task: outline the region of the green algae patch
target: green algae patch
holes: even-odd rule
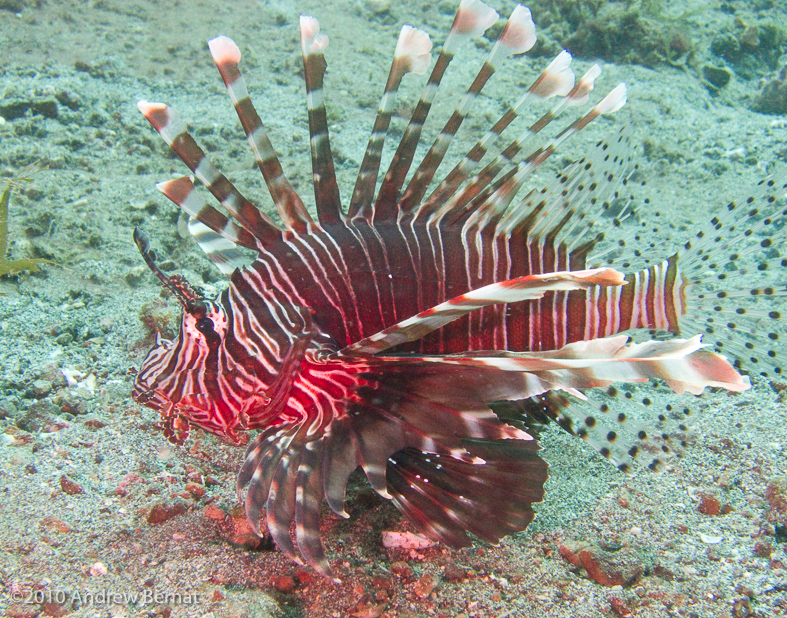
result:
[[[54,264],[51,260],[40,258],[24,258],[11,260],[7,259],[8,233],[8,208],[11,194],[13,189],[21,187],[25,183],[30,183],[34,174],[42,169],[38,164],[33,164],[24,168],[15,176],[5,180],[5,186],[0,197],[0,276],[11,274],[26,270],[33,272],[39,271],[41,263]]]

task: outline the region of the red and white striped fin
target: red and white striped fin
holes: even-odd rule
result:
[[[245,500],[247,517],[258,534],[263,511],[268,530],[279,548],[296,561],[301,558],[327,576],[330,572],[319,540],[319,507],[324,495],[333,510],[343,516],[346,485],[351,472],[360,465],[375,490],[394,501],[431,530],[454,529],[447,540],[463,543],[464,520],[470,508],[495,499],[487,533],[480,536],[489,541],[522,529],[532,518],[528,502],[541,500],[547,465],[537,457],[538,446],[529,433],[501,421],[486,403],[517,394],[523,378],[517,374],[472,368],[441,367],[408,362],[385,365],[383,372],[361,359],[357,361],[305,358],[290,387],[292,396],[279,413],[280,423],[265,428],[250,444],[237,479],[238,498]],[[401,484],[404,476],[421,471],[428,475],[423,483],[434,483],[434,494]],[[444,495],[438,490],[458,474],[465,477],[456,486],[467,499],[464,510],[451,495]],[[413,492],[431,496],[429,508]],[[444,388],[447,372],[452,378],[449,388]],[[295,545],[290,533],[295,526]]]
[[[319,22],[314,17],[302,15],[299,20],[301,45],[305,77],[312,161],[313,179],[316,207],[320,223],[329,224],[338,222],[342,216],[341,201],[335,173],[333,157],[331,151],[323,89],[323,84],[326,67],[324,52],[328,45],[328,36],[320,32]]]
[[[751,388],[749,379],[737,373],[723,356],[703,350],[700,334],[691,338],[626,344],[628,336],[620,335],[607,338],[571,343],[556,351],[525,353],[507,352],[492,356],[456,355],[437,357],[418,357],[417,360],[466,366],[493,367],[499,370],[532,374],[551,385],[550,390],[565,390],[581,398],[582,389],[606,387],[615,382],[641,382],[651,378],[662,379],[677,395],[686,392],[698,395],[707,387],[723,388],[737,393]],[[381,357],[387,362],[404,359],[393,357]],[[538,393],[526,393],[531,396]]]
[[[601,115],[615,112],[624,105],[626,100],[626,90],[624,84],[620,84],[587,113],[575,121],[546,144],[527,157],[526,161],[516,166],[513,171],[491,195],[483,201],[479,203],[471,215],[466,225],[483,227],[491,223],[495,223],[502,217],[528,176],[553,154],[560,144],[579,131]]]
[[[491,146],[502,133],[526,108],[531,100],[564,95],[566,87],[574,83],[574,76],[570,69],[571,55],[564,50],[555,58],[533,83],[525,94],[486,133],[445,178],[419,209],[418,218],[424,218],[434,214],[439,218],[452,210],[464,207],[519,153],[526,143],[557,118],[566,106],[583,104],[601,69],[595,64],[561,101],[532,125],[515,141],[499,153],[494,161],[490,163],[470,181],[466,190],[454,201],[449,200],[478,164]]]
[[[156,187],[160,192],[177,205],[186,213],[206,226],[214,232],[234,244],[259,251],[262,247],[256,238],[244,228],[239,226],[204,200],[193,183],[193,179],[187,175],[173,180],[157,183]]]
[[[509,55],[523,53],[529,50],[536,42],[535,27],[529,9],[517,4],[505,27],[480,70],[458,106],[427,153],[411,179],[399,203],[399,209],[404,212],[409,212],[420,203],[436,171],[443,159],[453,138],[468,114],[487,81],[495,73],[503,59]]]
[[[281,237],[281,229],[238,191],[236,187],[213,165],[191,135],[187,132],[185,124],[174,110],[165,104],[140,101],[137,106],[146,118],[179,157],[238,223],[263,244],[274,242]]]
[[[498,13],[479,0],[461,0],[456,16],[430,76],[392,160],[376,198],[371,218],[365,211],[358,213],[368,219],[387,220],[393,219],[398,211],[397,205],[399,194],[410,166],[420,139],[421,132],[442,79],[447,68],[462,43],[481,34],[497,21]]]
[[[427,33],[406,25],[401,28],[389,74],[379,106],[374,125],[358,175],[348,211],[348,217],[352,218],[362,211],[367,214],[371,214],[371,204],[376,186],[382,152],[399,86],[404,75],[409,72],[424,75],[431,61],[431,53],[432,44]]]
[[[612,269],[596,269],[580,271],[548,273],[523,277],[493,284],[479,288],[440,304],[348,346],[342,349],[338,354],[344,356],[372,355],[406,342],[417,340],[470,312],[492,304],[519,302],[541,298],[547,291],[585,289],[597,286],[616,286],[624,283],[624,275]]]
[[[223,234],[219,234],[196,218],[192,217],[188,223],[188,231],[206,255],[224,275],[230,275],[238,268],[245,266],[253,262],[254,258],[243,253],[236,244],[229,240]]]
[[[237,45],[227,36],[219,36],[208,41],[210,52],[224,82],[237,114],[274,203],[283,221],[287,228],[298,233],[304,233],[314,224],[301,199],[291,185],[285,175],[278,157],[269,139],[267,131],[252,102],[244,80],[238,66],[242,56]]]
[[[507,440],[466,441],[468,450],[484,460],[482,464],[474,464],[450,457],[445,457],[406,448],[390,456],[387,470],[388,488],[394,503],[418,529],[431,538],[453,547],[465,547],[473,544],[468,532],[489,543],[497,544],[506,535],[525,529],[535,516],[531,504],[543,500],[543,486],[548,477],[546,464],[537,456],[538,446],[535,441]]]

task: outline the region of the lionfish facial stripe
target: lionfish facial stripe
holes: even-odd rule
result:
[[[255,310],[242,310],[234,311],[232,325],[237,334],[236,339],[239,345],[246,349],[250,357],[255,358],[264,365],[268,373],[275,374],[284,356],[283,347],[288,344],[284,337],[274,337],[275,330],[266,327],[273,315],[267,296],[259,294],[258,290],[249,278],[249,270],[243,270],[243,277],[237,279],[229,286],[228,293],[230,304],[237,307],[253,307]]]
[[[238,355],[241,351],[249,364],[253,363],[256,368],[254,375],[255,381],[259,381],[258,373],[265,375],[277,375],[283,356],[279,342],[272,337],[256,322],[252,323],[251,318],[243,315],[243,311],[235,312],[234,320],[232,324],[233,336],[232,342],[233,346],[233,354]]]

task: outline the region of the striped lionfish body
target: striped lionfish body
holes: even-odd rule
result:
[[[343,516],[347,477],[360,466],[375,490],[389,499],[426,535],[456,547],[470,544],[468,532],[490,543],[525,528],[533,518],[532,503],[542,500],[547,471],[528,423],[554,421],[588,441],[624,470],[635,460],[653,464],[669,445],[610,409],[594,392],[616,393],[612,383],[660,380],[674,391],[698,394],[708,386],[744,391],[750,384],[725,358],[703,347],[698,332],[736,359],[758,363],[758,373],[780,372],[775,352],[757,340],[780,315],[771,305],[783,291],[762,286],[740,295],[752,310],[730,306],[739,323],[716,334],[705,313],[727,320],[724,277],[713,278],[744,253],[766,266],[780,257],[770,245],[783,188],[764,182],[743,205],[731,204],[677,253],[628,276],[606,266],[588,267],[603,237],[593,227],[626,178],[628,137],[624,131],[603,142],[544,189],[520,195],[525,179],[565,140],[599,116],[616,111],[626,100],[622,84],[539,148],[529,153],[524,147],[568,107],[586,103],[600,70],[595,66],[576,82],[563,51],[428,196],[435,172],[478,93],[506,56],[527,51],[536,40],[529,10],[516,7],[475,80],[406,186],[406,179],[428,111],[447,66],[462,43],[483,33],[499,16],[478,0],[463,1],[385,176],[377,187],[381,155],[399,83],[407,72],[426,73],[432,48],[427,34],[406,25],[401,32],[379,111],[348,207],[342,205],[334,171],[322,91],[327,40],[314,17],[300,18],[311,139],[316,221],[287,180],[238,69],[240,51],[229,38],[217,37],[209,45],[281,219],[281,226],[249,202],[210,162],[173,110],[163,104],[140,102],[141,111],[194,174],[158,185],[161,191],[191,216],[190,230],[210,258],[231,277],[228,288],[213,300],[201,297],[182,277],[162,274],[142,232],[134,236],[147,264],[184,307],[180,334],[172,341],[159,340],[137,373],[133,398],[161,413],[164,432],[174,443],[183,443],[192,425],[242,444],[245,431],[256,430],[238,477],[238,491],[253,529],[259,533],[261,514],[276,544],[288,555],[330,573],[318,533],[321,501]],[[490,150],[530,101],[560,101],[503,149]],[[633,343],[621,332],[656,329],[674,336]],[[194,176],[221,203],[222,211],[209,205],[194,184]],[[236,267],[240,246],[257,252],[253,263]]]

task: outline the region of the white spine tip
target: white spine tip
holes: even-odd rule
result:
[[[571,54],[566,50],[562,50],[558,55],[546,68],[545,72],[550,73],[558,73],[564,71],[569,68],[572,58]]]
[[[216,64],[229,62],[237,64],[241,61],[241,53],[238,47],[233,40],[225,36],[218,36],[208,41],[209,50]]]
[[[624,106],[627,100],[627,92],[625,83],[621,83],[606,95],[595,107],[596,113],[603,114],[614,113]]]
[[[451,31],[471,37],[480,35],[498,20],[499,15],[496,11],[479,0],[461,0]]]
[[[571,94],[569,103],[572,105],[584,105],[588,101],[590,92],[594,89],[595,81],[601,73],[601,69],[598,64],[594,64],[580,79],[574,90]]]
[[[408,25],[404,25],[401,30],[395,51],[395,59],[406,63],[406,71],[422,75],[426,73],[431,63],[431,54],[432,44],[428,34],[425,32]]]
[[[153,102],[149,102],[144,100],[137,101],[137,106],[139,110],[146,118],[150,115],[157,111],[162,111],[166,110],[166,105],[162,103]]]
[[[521,5],[517,5],[510,17],[505,29],[500,37],[500,41],[508,50],[512,54],[524,53],[533,47],[537,39],[536,34],[536,29],[529,9]]]
[[[320,26],[318,20],[311,16],[301,15],[299,23],[300,29],[302,51],[304,56],[312,54],[321,53],[328,47],[328,36],[320,32]]]
[[[570,64],[572,59],[571,54],[564,49],[548,66],[537,81],[535,85],[531,90],[532,94],[545,99],[554,96],[564,96],[570,93],[574,86],[575,81],[575,77],[570,68]]]

